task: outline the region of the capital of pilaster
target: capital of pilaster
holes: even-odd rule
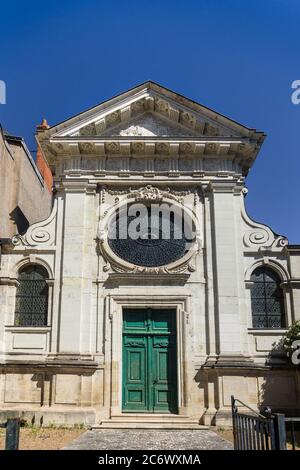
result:
[[[57,180],[54,184],[56,193],[77,193],[96,194],[97,187],[97,183],[91,183],[89,179],[80,179],[82,178],[75,179],[61,179]]]
[[[206,185],[204,189],[204,193],[208,195],[218,193],[238,195],[241,195],[244,188],[244,184],[243,181],[235,180],[223,180],[221,181],[211,181]]]

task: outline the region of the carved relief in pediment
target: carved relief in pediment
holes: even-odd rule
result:
[[[195,136],[195,134],[188,129],[184,129],[183,127],[174,125],[170,122],[165,121],[154,114],[145,114],[135,121],[127,122],[112,129],[107,130],[103,135],[137,136]]]

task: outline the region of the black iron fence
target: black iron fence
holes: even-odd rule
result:
[[[2,424],[0,422],[0,428],[5,428],[6,430],[5,445],[5,450],[18,450],[19,448],[19,444],[20,422],[20,418],[12,418],[7,420],[6,422]]]
[[[300,417],[295,418],[295,417],[289,418],[291,417],[285,417],[286,432],[287,438],[292,450],[299,450],[300,448]]]
[[[231,396],[232,411],[232,415],[234,442],[234,450],[287,450],[287,433],[290,438],[291,449],[296,451],[296,433],[299,428],[300,422],[300,418],[287,418],[284,414],[278,413],[272,413],[271,408],[266,408],[263,414],[256,411],[241,401]],[[247,412],[239,412],[239,406],[246,408]]]

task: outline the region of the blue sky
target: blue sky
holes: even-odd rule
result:
[[[30,149],[36,148],[33,136],[36,124],[45,116],[51,125],[61,121],[141,82],[150,79],[216,110],[246,125],[265,131],[268,136],[257,160],[247,179],[248,195],[246,200],[248,212],[254,219],[268,224],[277,232],[288,236],[290,243],[300,243],[300,218],[299,214],[300,186],[299,178],[300,162],[298,139],[300,127],[300,106],[291,103],[291,83],[300,78],[300,0],[170,0],[55,1],[36,1],[1,2],[1,17],[0,40],[1,48],[0,79],[7,83],[7,105],[0,105],[0,121],[11,133],[24,136]]]

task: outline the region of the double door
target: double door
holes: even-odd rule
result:
[[[171,309],[123,309],[123,411],[132,412],[177,413],[177,359],[176,336],[176,312]]]

